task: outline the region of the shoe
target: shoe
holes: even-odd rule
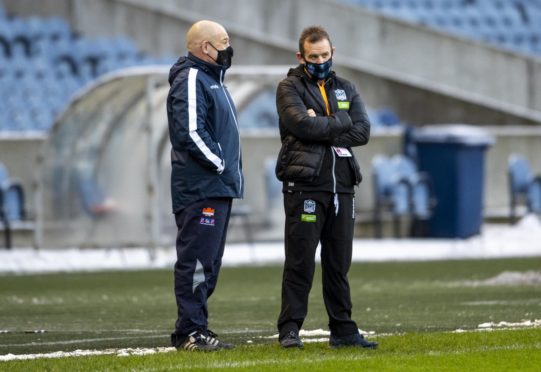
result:
[[[357,333],[352,335],[340,337],[334,336],[331,333],[329,344],[331,348],[349,347],[351,346],[356,347],[360,347],[368,349],[375,349],[378,347],[378,343],[373,341],[369,341],[364,338],[361,334]]]
[[[219,346],[208,343],[205,335],[198,331],[194,331],[186,337],[184,341],[177,346],[174,343],[174,346],[179,350],[206,352],[216,351],[220,350]],[[172,336],[173,343],[174,341]]]
[[[207,344],[216,346],[220,349],[232,349],[236,346],[230,343],[226,343],[217,339],[218,335],[209,329],[208,328],[207,333],[205,338],[206,340]]]
[[[302,348],[304,347],[303,343],[300,338],[298,332],[294,331],[291,331],[285,335],[281,340],[280,338],[280,345],[284,348]]]

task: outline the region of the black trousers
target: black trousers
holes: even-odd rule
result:
[[[194,203],[175,215],[178,232],[176,243],[177,261],[175,265],[174,276],[175,292],[178,315],[176,322],[173,344],[177,346],[175,341],[181,341],[194,330],[206,331],[208,326],[208,315],[207,300],[212,294],[216,286],[225,246],[227,229],[231,212],[232,198],[211,198]]]
[[[311,289],[315,267],[315,254],[317,246],[321,241],[321,258],[323,289],[323,297],[329,320],[329,329],[334,336],[350,335],[358,332],[358,327],[351,317],[351,301],[349,284],[347,274],[351,265],[354,222],[354,194],[338,194],[338,209],[335,205],[334,194],[326,192],[284,192],[284,207],[286,216],[285,229],[285,260],[282,285],[282,300],[281,311],[278,321],[279,337],[283,338],[288,332],[300,330],[307,314],[308,298]]]

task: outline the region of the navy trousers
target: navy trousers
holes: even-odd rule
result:
[[[282,300],[281,311],[278,321],[279,338],[283,338],[289,331],[300,331],[308,311],[308,299],[312,284],[315,267],[315,255],[317,246],[321,242],[321,258],[323,289],[323,297],[329,320],[329,329],[334,336],[350,335],[358,332],[357,324],[351,319],[351,311],[352,307],[349,284],[347,276],[352,261],[352,243],[355,217],[354,212],[354,194],[338,194],[338,209],[334,202],[334,194],[326,192],[285,192],[284,197],[284,206],[286,215],[285,230],[285,260],[282,285]]]
[[[232,198],[212,198],[199,201],[189,206],[175,215],[178,232],[176,243],[177,259],[174,271],[174,286],[178,315],[173,339],[182,340],[195,330],[206,332],[208,325],[208,315],[207,300],[212,294],[216,286],[223,255],[232,202]]]

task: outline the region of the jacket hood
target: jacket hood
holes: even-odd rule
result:
[[[218,81],[222,82],[225,75],[225,68],[219,65],[211,64],[200,59],[196,57],[190,53],[186,56],[181,56],[170,69],[168,81],[171,86],[178,75],[182,71],[189,68],[196,67],[204,71],[215,78]]]

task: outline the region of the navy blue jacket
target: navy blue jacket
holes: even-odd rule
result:
[[[170,89],[167,101],[167,109],[170,139],[172,144],[171,160],[172,164],[171,186],[173,213],[177,213],[189,205],[199,200],[220,197],[242,198],[243,194],[243,180],[239,131],[234,104],[223,82],[225,71],[221,66],[207,63],[190,54],[186,57],[182,57],[172,66],[169,76]]]

